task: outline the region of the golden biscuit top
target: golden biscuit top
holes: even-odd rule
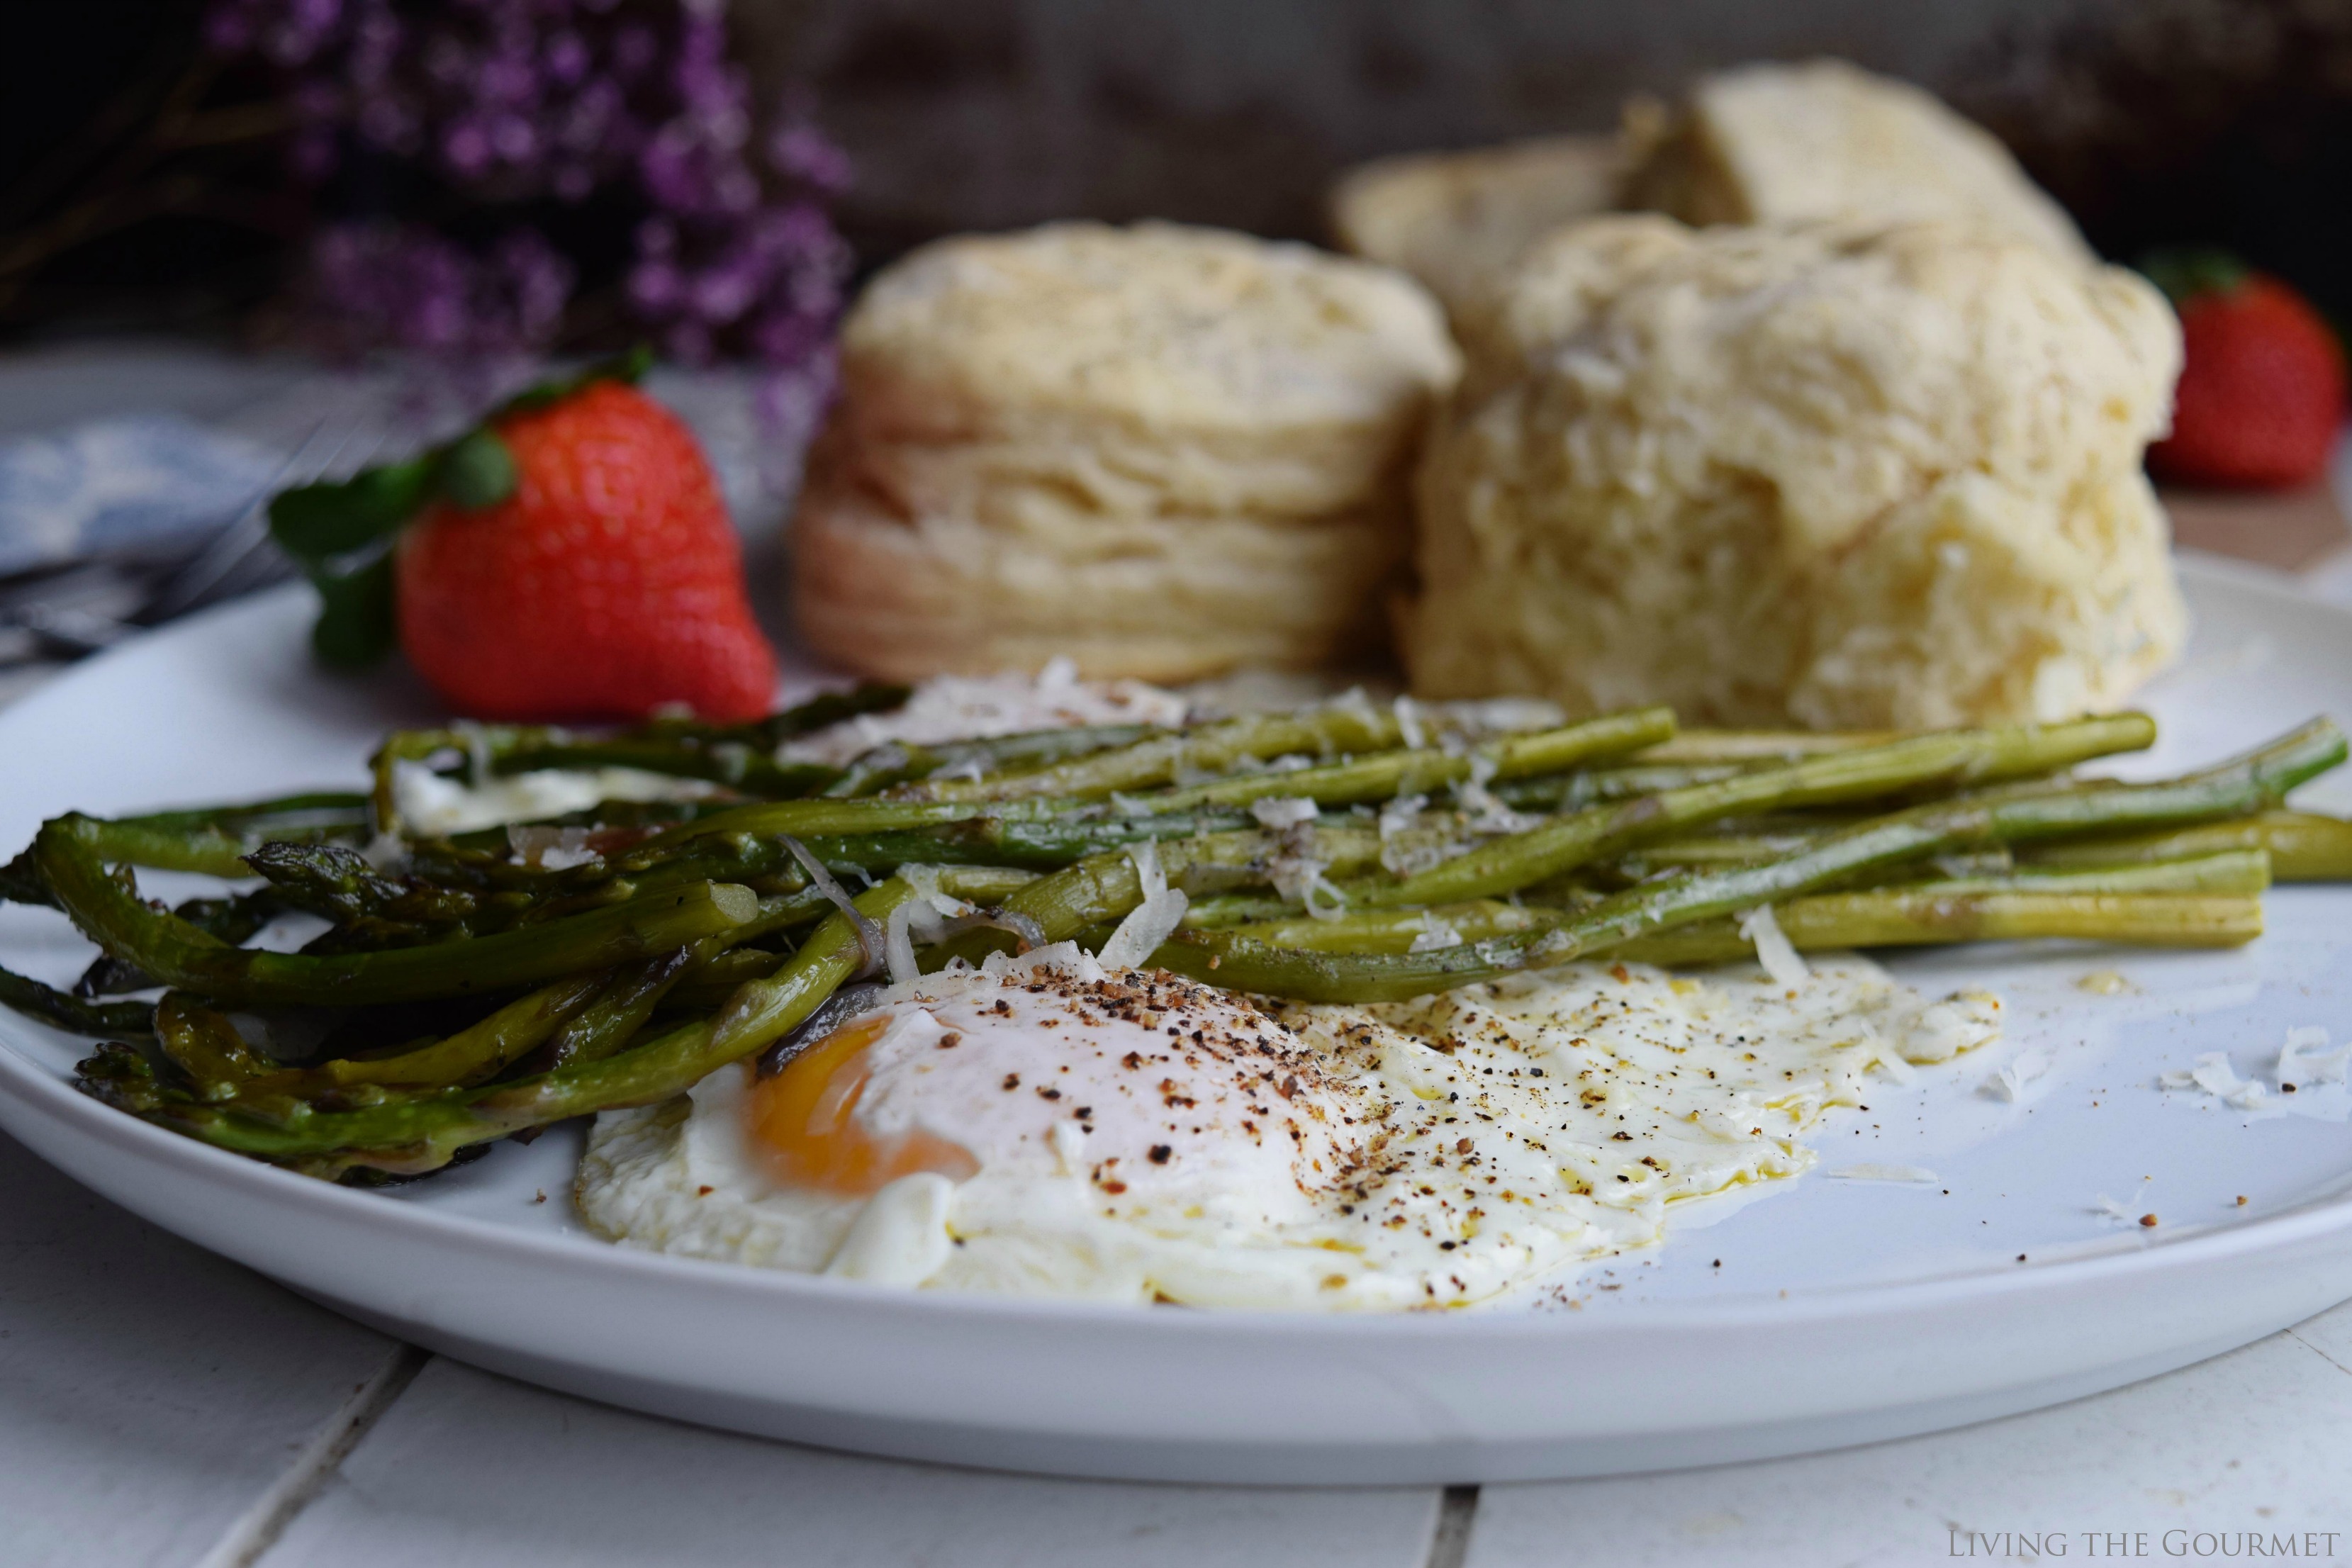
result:
[[[842,331],[845,372],[854,398],[861,383],[892,383],[995,414],[1080,415],[1176,431],[1381,426],[1412,416],[1454,377],[1457,360],[1434,302],[1411,280],[1391,271],[1316,250],[1213,229],[1152,223],[1126,227],[1068,222],[1009,235],[952,237],[920,247],[877,276],[859,298]]]
[[[1339,242],[1349,252],[1411,273],[1431,289],[1449,311],[1458,311],[1513,263],[1533,241],[1563,224],[1605,211],[1614,205],[1624,173],[1622,149],[1616,137],[1563,135],[1462,152],[1410,155],[1381,160],[1349,170],[1334,186],[1330,197],[1332,227]]]
[[[1475,343],[1471,399],[1509,395],[1542,410],[1544,428],[1580,431],[1568,445],[1592,459],[1573,465],[1575,484],[1684,489],[1709,472],[1741,471],[1779,490],[1797,552],[1839,546],[1889,506],[1943,475],[1975,473],[2015,493],[2059,496],[2091,473],[2136,469],[2143,443],[2164,428],[2180,351],[2178,321],[2150,284],[2121,268],[2077,264],[2038,246],[1975,227],[1940,223],[1675,229],[1668,219],[1627,216],[1579,226],[1547,239],[1521,264]]]
[[[2030,181],[1998,139],[1917,87],[1829,58],[1799,64],[1759,63],[1720,72],[1699,82],[1680,114],[1646,130],[1636,116],[1628,131],[1652,144],[1631,178],[1631,205],[1660,209],[1694,224],[1780,223],[1849,219],[1885,222],[1943,218],[1990,228],[2081,261],[2092,257],[2064,210]]]

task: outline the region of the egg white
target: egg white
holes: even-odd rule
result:
[[[1227,1307],[1350,1310],[1460,1306],[1500,1297],[1588,1259],[1659,1243],[1676,1203],[1801,1173],[1814,1160],[1801,1141],[1832,1106],[1858,1104],[1869,1071],[1944,1058],[1998,1037],[1998,1001],[1978,993],[1931,1003],[1859,956],[1815,957],[1811,978],[1793,987],[1744,967],[1687,977],[1637,964],[1575,964],[1402,1004],[1357,1007],[1259,1005],[1161,973],[1108,971],[1068,945],[894,987],[877,1002],[889,1025],[866,1055],[872,1076],[855,1113],[878,1133],[919,1128],[970,1150],[980,1167],[965,1180],[914,1173],[860,1197],[778,1184],[748,1141],[749,1067],[727,1068],[667,1104],[600,1116],[580,1170],[575,1195],[590,1226],[616,1242],[654,1250],[939,1289]]]

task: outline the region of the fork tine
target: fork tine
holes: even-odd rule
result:
[[[157,625],[188,612],[221,595],[215,592],[267,542],[268,500],[290,480],[305,481],[331,472],[363,431],[374,438],[360,453],[359,467],[385,444],[385,431],[347,410],[331,410],[312,427],[311,432],[270,480],[259,500],[214,536],[198,552],[167,577],[134,618],[142,625]],[[332,450],[314,458],[313,449],[331,426],[336,437]]]

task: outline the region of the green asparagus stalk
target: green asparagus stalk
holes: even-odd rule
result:
[[[904,686],[867,684],[847,692],[827,694],[745,725],[714,725],[689,718],[664,718],[610,737],[583,739],[549,726],[475,725],[468,728],[394,731],[370,762],[375,783],[369,799],[376,826],[388,834],[401,831],[394,784],[397,763],[425,762],[442,752],[455,752],[470,757],[476,771],[505,775],[536,769],[625,766],[677,776],[708,779],[751,793],[787,796],[814,793],[833,780],[838,770],[782,763],[773,755],[781,742],[865,713],[898,708],[909,693]]]
[[[1560,812],[1722,781],[1777,764],[1768,761],[1749,763],[1627,765],[1588,769],[1555,775],[1530,777],[1497,784],[1495,795],[1515,809]]]
[[[1243,717],[1146,739],[1124,747],[1028,771],[977,780],[928,780],[900,792],[909,800],[988,802],[1054,799],[1096,799],[1169,783],[1184,773],[1223,773],[1244,762],[1296,754],[1330,755],[1388,750],[1400,743],[1400,724],[1392,713],[1364,704],[1338,703],[1301,713]]]
[[[1412,910],[1382,909],[1349,911],[1334,919],[1288,918],[1219,928],[1234,936],[1270,947],[1349,953],[1394,954],[1463,942],[1479,942],[1499,936],[1554,928],[1564,917],[1564,910],[1543,906],[1513,904],[1496,900],[1477,900]]]
[[[739,884],[703,884],[538,926],[465,941],[337,956],[263,952],[227,946],[176,917],[150,908],[109,875],[97,852],[101,825],[72,815],[44,825],[34,848],[42,874],[75,923],[109,952],[169,984],[231,1005],[350,1005],[479,994],[539,984],[578,970],[608,967],[661,952],[753,920],[760,910],[757,896]]]
[[[145,1003],[102,1003],[84,1000],[22,975],[0,968],[0,1005],[67,1032],[93,1037],[145,1036],[152,1031],[154,1006]]]
[[[2036,847],[2030,852],[2032,862],[2046,867],[2093,866],[2134,861],[2175,859],[2181,857],[2231,849],[2261,850],[2267,854],[2273,877],[2280,881],[2352,880],[2352,822],[2325,815],[2280,809],[2233,821],[2210,823],[2162,833],[2086,838],[2081,841]]]
[[[2268,853],[2260,849],[2227,849],[2174,859],[2058,868],[2029,866],[1994,876],[1946,877],[1893,886],[1887,890],[1936,897],[1979,894],[2119,895],[2153,893],[2253,895],[2267,889],[2273,879]]]
[[[1831,752],[1878,747],[1905,738],[1904,731],[1808,731],[1691,728],[1643,753],[1641,763],[1706,765],[1727,763],[1788,763]]]
[[[251,1087],[255,1092],[311,1095],[363,1084],[408,1087],[443,1088],[485,1081],[542,1044],[619,984],[604,971],[562,978],[523,995],[467,1028],[424,1047],[383,1058],[328,1060],[312,1068],[273,1076]]]
[[[1087,857],[1062,871],[1030,882],[1003,899],[1003,909],[1034,921],[1049,942],[1070,939],[1100,922],[1120,919],[1143,900],[1141,882],[1131,855],[1120,849]],[[1270,860],[1295,842],[1291,837],[1257,832],[1214,834],[1160,841],[1156,851],[1167,879],[1194,890],[1263,884]],[[1328,868],[1344,873],[1376,864],[1383,844],[1376,829],[1315,826],[1295,830],[1297,846]],[[976,931],[929,949],[920,962],[932,970],[959,956],[970,962],[1010,945],[1013,939],[1003,931]]]
[[[150,814],[102,822],[94,844],[106,862],[236,879],[252,875],[243,858],[264,843],[344,844],[363,842],[367,836],[367,797],[347,793],[314,793],[243,805]]]
[[[772,976],[744,985],[716,1018],[688,1024],[609,1058],[573,1064],[512,1083],[409,1097],[345,1110],[322,1110],[298,1100],[265,1112],[238,1106],[155,1105],[143,1111],[150,1119],[220,1147],[275,1160],[293,1161],[343,1152],[372,1168],[409,1174],[438,1169],[465,1146],[598,1110],[659,1102],[687,1089],[715,1069],[756,1053],[791,1031],[862,966],[866,957],[858,931],[845,916],[836,913]],[[916,891],[895,878],[857,897],[855,907],[869,920],[882,921]],[[951,870],[940,878],[943,889],[955,893],[960,884]]]
[[[1684,826],[1745,813],[1870,798],[1932,784],[1953,786],[2049,772],[2095,756],[2143,748],[2154,740],[2155,724],[2142,714],[2126,714],[2053,725],[2031,725],[1928,734],[1883,745],[1831,752],[1793,763],[1578,813],[1492,842],[1425,871],[1395,882],[1350,890],[1351,900],[1381,906],[1459,902],[1501,895],[1547,879],[1639,840]]]
[[[1356,956],[1278,948],[1226,931],[1181,931],[1152,956],[1157,965],[1234,988],[1313,1001],[1347,1002],[1404,999],[1539,965],[1566,962],[1662,931],[1809,893],[1862,874],[1960,849],[2112,830],[2176,826],[2274,807],[2290,789],[2345,760],[2346,739],[2332,722],[2321,719],[2230,763],[2178,780],[2085,789],[2058,786],[1986,798],[1937,802],[1861,824],[1769,862],[1685,873],[1638,886],[1568,917],[1555,929],[1419,954]]]
[[[1470,779],[1482,765],[1499,780],[1559,773],[1594,757],[1623,753],[1663,740],[1675,732],[1672,710],[1654,708],[1601,718],[1560,729],[1498,738],[1455,755],[1437,747],[1388,751],[1288,773],[1245,774],[1132,798],[1131,805],[1150,812],[1185,811],[1217,805],[1246,806],[1261,799],[1298,798],[1333,805],[1388,800],[1401,794],[1423,793]]]
[[[234,1098],[247,1083],[269,1070],[268,1065],[256,1056],[226,1016],[182,992],[168,992],[155,1009],[155,1034],[163,1052],[189,1080],[194,1095],[202,1100],[215,1102]]]
[[[2158,947],[2200,948],[2239,946],[2262,934],[2263,915],[2259,896],[2231,894],[2112,894],[1996,892],[1949,895],[1890,889],[1802,898],[1773,906],[1775,922],[1797,949],[1814,950],[2056,938]],[[1602,956],[1672,966],[1737,960],[1753,955],[1753,944],[1730,919],[1717,919],[1672,929],[1601,950]]]

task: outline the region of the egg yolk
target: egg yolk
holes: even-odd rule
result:
[[[781,1184],[854,1195],[868,1195],[903,1176],[928,1171],[961,1182],[979,1172],[979,1162],[964,1147],[918,1128],[903,1133],[876,1135],[854,1114],[870,1079],[869,1047],[885,1033],[891,1020],[887,1014],[855,1020],[811,1045],[774,1077],[754,1083],[748,1097],[747,1114],[751,1140],[770,1176]]]

